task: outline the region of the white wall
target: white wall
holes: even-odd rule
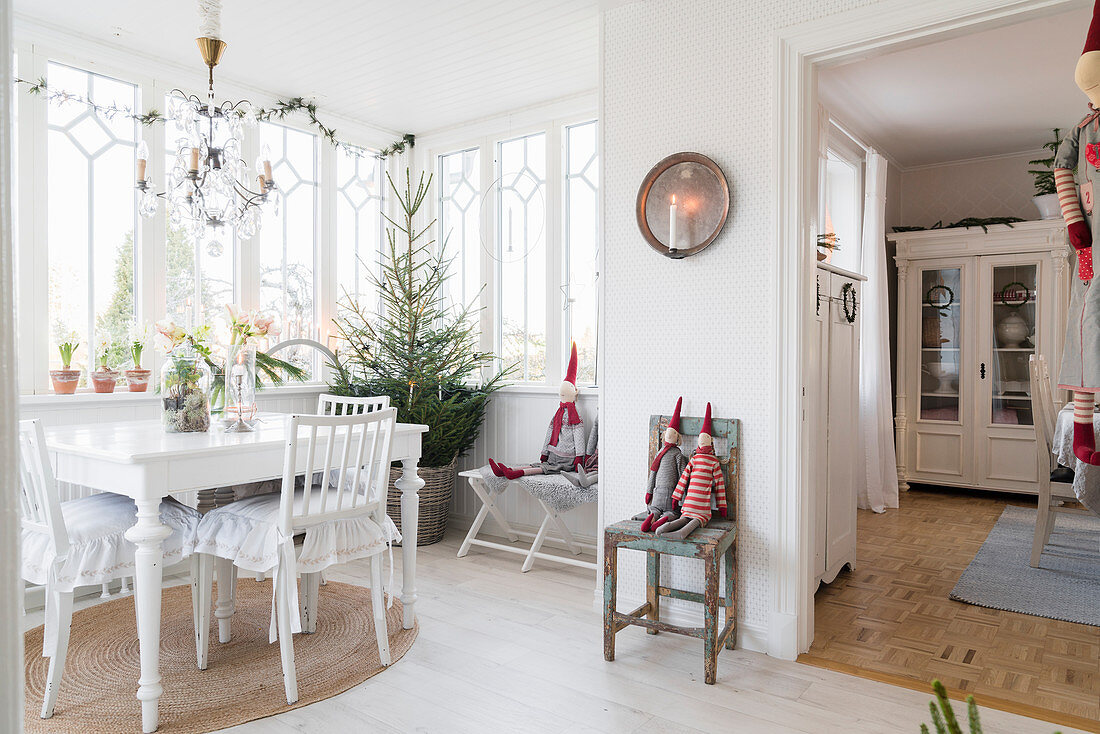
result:
[[[865,0],[687,0],[675,3],[650,0],[612,8],[603,15],[602,84],[605,292],[601,489],[605,522],[612,523],[641,510],[647,455],[646,432],[650,414],[668,412],[683,393],[685,414],[700,415],[711,400],[715,416],[741,419],[743,432],[742,481],[739,521],[739,641],[744,645],[763,650],[771,605],[770,550],[774,535],[773,507],[777,497],[776,466],[794,460],[795,446],[777,446],[774,413],[777,407],[777,284],[775,174],[777,168],[775,104],[777,29],[869,3]],[[648,169],[665,156],[683,150],[700,152],[714,159],[729,179],[732,204],[725,231],[704,253],[673,262],[652,251],[639,234],[633,210],[638,187]],[[644,564],[639,554],[623,552],[619,562],[620,606],[644,596]],[[673,564],[665,573],[672,585],[701,590],[701,568],[686,562]],[[684,612],[699,617],[699,605],[689,605]]]
[[[1038,211],[1032,200],[1034,193],[1033,177],[1027,173],[1028,161],[1047,155],[1037,151],[922,167],[910,168],[900,172],[900,208],[897,221],[888,221],[889,225],[922,226],[929,227],[941,220],[945,225],[967,217],[1017,217],[1027,220],[1038,219]]]

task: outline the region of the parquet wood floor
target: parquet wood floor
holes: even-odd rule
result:
[[[1036,506],[1026,497],[924,487],[901,493],[900,508],[880,514],[859,510],[857,569],[842,572],[832,584],[820,586],[815,599],[815,640],[802,661],[887,681],[926,683],[937,677],[952,691],[974,695],[980,706],[1015,710],[1056,722],[1100,732],[1100,628],[979,607],[948,599],[950,592],[1007,505]]]

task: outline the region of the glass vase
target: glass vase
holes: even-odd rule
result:
[[[256,347],[252,345],[231,345],[228,349],[225,371],[224,386],[224,402],[225,406],[222,416],[226,432],[252,431],[257,410],[256,397]]]
[[[208,393],[210,388],[211,374],[203,356],[188,345],[181,345],[170,352],[161,373],[162,424],[166,432],[206,432],[210,425],[210,407]]]

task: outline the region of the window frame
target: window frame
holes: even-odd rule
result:
[[[49,378],[47,206],[47,131],[48,101],[19,88],[15,97],[17,127],[13,136],[17,181],[21,194],[16,200],[16,278],[29,286],[17,289],[17,324],[20,347],[17,370],[20,395],[47,395],[52,392]],[[204,94],[207,76],[196,58],[195,68],[184,70],[169,63],[143,57],[139,66],[131,52],[56,30],[35,27],[17,30],[15,49],[16,75],[24,80],[44,77],[50,61],[110,77],[136,85],[139,109],[162,108],[165,95],[175,89]],[[323,345],[334,332],[331,319],[337,315],[338,283],[336,248],[336,149],[319,138],[317,204],[314,262],[314,310]],[[134,242],[134,299],[137,324],[151,324],[166,316],[165,248],[167,216],[162,202],[153,218],[135,217]],[[233,235],[234,302],[249,310],[259,305],[259,236],[241,241]],[[328,113],[325,121],[341,130],[341,140],[369,151],[382,149],[400,134]],[[165,176],[166,143],[162,125],[138,129],[149,148],[147,176],[161,191]],[[248,99],[258,105],[271,105],[277,99],[264,92],[219,80],[218,99]],[[257,132],[246,128],[241,144],[244,161],[253,161],[260,151]],[[395,176],[408,165],[408,154],[390,156],[381,164],[384,172]],[[149,343],[143,365],[158,374],[164,358]],[[298,115],[276,123],[316,135],[316,129]],[[392,197],[383,195],[382,213],[394,215]],[[317,380],[305,384],[321,384],[330,377],[326,366]],[[140,66],[142,74],[127,71]]]
[[[569,321],[564,308],[568,256],[566,238],[566,127],[596,121],[597,157],[602,155],[602,131],[597,110],[590,100],[583,99],[554,104],[550,114],[535,112],[530,119],[518,120],[519,115],[479,123],[425,137],[423,141],[421,167],[438,175],[440,156],[477,148],[480,152],[480,179],[483,183],[478,196],[483,196],[488,183],[499,179],[499,143],[540,133],[546,134],[546,218],[544,236],[546,248],[546,377],[540,381],[509,380],[508,384],[520,389],[556,389],[564,377],[570,344]],[[482,249],[479,260],[481,281],[485,286],[480,315],[481,349],[500,355],[502,343],[501,320],[500,263]],[[485,246],[495,250],[500,244],[496,196],[487,196],[481,211],[480,225]],[[439,192],[432,199],[432,216],[438,219]],[[602,191],[597,190],[597,217],[599,229],[599,209],[602,205]],[[597,273],[601,272],[599,248],[602,243],[597,239]],[[602,303],[602,284],[597,283],[597,304]],[[578,387],[595,387],[600,380],[598,356],[595,384]],[[602,324],[602,310],[598,309],[597,338]],[[483,379],[495,374],[498,367],[486,370]]]

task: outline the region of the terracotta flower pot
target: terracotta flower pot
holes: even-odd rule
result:
[[[65,368],[67,369],[51,370],[50,375],[55,394],[74,394],[78,385],[81,373],[80,370]]]
[[[113,393],[119,375],[118,371],[106,367],[102,367],[91,373],[90,377],[95,393]]]
[[[134,368],[125,371],[129,392],[143,392],[147,391],[151,374],[151,370],[138,368]]]

